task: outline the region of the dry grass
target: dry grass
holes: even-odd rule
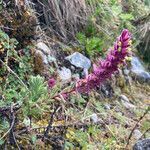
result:
[[[62,1],[56,0],[49,0],[47,1],[43,0],[37,1],[39,0],[33,0],[33,1],[35,4],[35,8],[39,16],[39,19],[42,19],[42,23],[46,24],[46,29],[48,29],[47,31],[49,32],[51,36],[55,36],[64,42],[64,41],[73,39],[75,38],[75,34],[85,27],[85,23],[86,25],[87,15],[85,1],[83,0],[60,0]],[[43,18],[44,16],[44,20]]]
[[[140,36],[140,41],[141,41],[138,47],[138,48],[146,61],[150,64],[150,58],[149,60],[150,56],[150,49],[149,47],[150,43],[149,45],[150,41],[150,14],[146,16],[145,16],[141,19],[137,20],[136,22],[138,25],[139,30],[138,34],[140,35],[139,38]]]

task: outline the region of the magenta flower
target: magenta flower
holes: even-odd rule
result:
[[[123,64],[124,66],[125,62],[125,58],[128,56],[130,56],[131,36],[131,35],[127,29],[124,29],[121,34],[117,39],[117,40],[114,44],[114,46],[110,51],[105,60],[103,60],[99,61],[98,65],[93,64],[93,72],[90,74],[84,79],[80,79],[76,84],[76,90],[81,93],[87,93],[99,86],[107,79],[111,77],[112,74],[118,71],[118,69],[119,65]]]
[[[56,80],[54,78],[50,78],[48,81],[48,86],[51,90],[52,86],[53,88],[56,83]]]

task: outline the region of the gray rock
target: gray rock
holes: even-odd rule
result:
[[[42,42],[38,42],[36,45],[37,48],[41,50],[44,54],[49,55],[51,51],[49,47],[44,43]]]
[[[113,95],[113,89],[109,83],[105,83],[107,84],[103,84],[101,85],[101,89],[100,93],[101,91],[104,95],[104,96],[109,98],[110,97]]]
[[[143,72],[145,71],[139,73],[139,77],[138,78],[142,80],[143,78],[143,81],[147,81],[150,80],[150,74],[147,72]]]
[[[121,100],[129,102],[129,99],[124,95],[120,95],[119,98]]]
[[[139,58],[137,57],[133,57],[131,61],[131,71],[132,73],[138,81],[143,82],[150,82],[150,73],[146,71],[146,70],[142,64]]]
[[[88,70],[84,68],[82,73],[82,77],[85,78],[88,76]]]
[[[111,109],[111,106],[108,104],[104,104],[104,109],[109,110]]]
[[[115,107],[115,110],[116,112],[120,112],[121,110],[119,107]]]
[[[135,129],[133,133],[134,138],[138,140],[140,137],[141,139],[142,133],[137,129]]]
[[[78,74],[74,74],[73,73],[72,78],[76,80],[75,81],[79,80],[80,79],[80,75]]]
[[[67,82],[65,81],[70,81],[72,76],[71,71],[71,70],[65,67],[62,67],[61,70],[58,70],[58,73],[61,80]]]
[[[99,120],[97,114],[93,113],[91,116],[91,118],[90,118],[93,123],[97,123]]]
[[[124,75],[127,75],[125,76],[129,75],[130,71],[131,70],[128,70],[127,68],[123,70]]]
[[[146,71],[145,70],[145,69],[140,60],[138,57],[132,57],[131,64],[132,66],[131,71],[136,72]]]
[[[74,72],[76,69],[75,67],[71,65],[70,69]]]
[[[87,70],[91,67],[91,63],[90,59],[89,59],[80,53],[78,52],[76,52],[71,55],[66,57],[65,60],[69,61],[71,64],[75,66],[83,69],[87,69]]]
[[[127,84],[131,86],[132,84],[132,78],[129,76],[125,76],[126,85]]]
[[[125,107],[128,109],[136,108],[134,107],[136,106],[128,102],[124,101],[122,101],[122,103],[124,106]]]
[[[48,62],[52,63],[50,62],[56,62],[56,58],[50,55],[47,56]]]
[[[133,150],[150,150],[150,137],[149,139],[145,139],[137,141],[137,143],[133,146]]]
[[[121,95],[119,98],[124,106],[125,108],[130,109],[135,108],[135,105],[134,105],[130,103],[128,98],[124,95]]]

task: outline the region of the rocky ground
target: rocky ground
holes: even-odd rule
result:
[[[150,73],[145,64],[139,56],[135,48],[132,49],[132,59],[128,58],[127,66],[120,66],[118,71],[109,79],[89,93],[80,94],[73,89],[79,79],[84,79],[92,71],[94,63],[98,62],[99,58],[105,58],[107,53],[107,49],[114,41],[117,34],[125,27],[129,28],[133,33],[133,39],[134,45],[139,40],[135,34],[136,30],[143,29],[137,34],[144,33],[149,33],[148,24],[149,15],[145,15],[148,9],[143,2],[139,9],[133,0],[131,9],[130,4],[124,1],[98,2],[91,4],[84,1],[76,0],[65,0],[62,5],[59,0],[42,2],[35,0],[30,1],[26,0],[10,1],[4,0],[0,9],[0,73],[0,135],[0,149],[9,150],[13,149],[60,150],[119,150],[126,149],[143,150],[150,149]],[[147,45],[149,39],[148,34],[142,36],[140,46],[146,45],[146,54],[149,51]],[[139,16],[142,11],[145,18],[134,20]],[[134,24],[140,23],[140,27],[135,26]],[[88,20],[88,14],[93,16]],[[143,26],[143,19],[145,23]],[[86,23],[87,29],[85,27]]]
[[[149,87],[150,76],[149,72],[147,72],[139,58],[134,56],[131,61],[129,67],[119,71],[119,74],[115,75],[112,81],[108,81],[102,85],[100,89],[97,89],[96,93],[92,92],[89,96],[85,95],[85,98],[78,96],[72,96],[70,101],[63,104],[63,112],[66,116],[66,119],[64,121],[63,115],[57,120],[53,122],[53,126],[66,126],[68,127],[65,134],[67,140],[66,147],[78,147],[76,143],[80,143],[83,148],[88,149],[125,149],[130,148],[140,139],[149,138],[150,134],[149,132],[150,120],[150,116],[148,112],[144,114],[146,110],[150,104],[150,85]],[[64,87],[74,81],[80,78],[84,78],[88,72],[91,66],[92,62],[86,57],[80,53],[76,52],[68,56],[64,57],[63,61],[62,66],[58,67],[59,62],[56,57],[48,55],[46,60],[46,55],[42,54],[43,59],[43,63],[49,65],[48,61],[53,62],[57,70],[57,75],[61,83]],[[34,123],[39,125],[38,127],[43,124],[48,125],[48,121],[49,120],[45,119]],[[41,44],[41,50],[45,52],[47,48],[45,44],[41,42],[38,46]],[[131,137],[129,136],[131,133]]]

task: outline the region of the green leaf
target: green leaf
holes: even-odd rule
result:
[[[74,145],[71,143],[66,141],[65,144],[65,150],[70,150],[74,149]]]
[[[101,47],[103,43],[101,39],[96,37],[92,37],[94,38],[87,39],[86,44],[86,49],[89,54],[94,53],[92,52],[97,51],[101,52]]]
[[[24,118],[23,122],[26,126],[30,126],[30,119],[28,118]]]
[[[112,11],[115,16],[119,15],[122,11],[122,10],[121,6],[119,6],[113,5],[112,7]]]
[[[0,145],[3,145],[5,141],[4,140],[0,140]]]
[[[32,139],[33,144],[36,144],[34,143],[38,140],[37,139],[36,135],[32,135],[31,139]]]
[[[148,0],[143,1],[145,2],[145,6],[146,4],[149,8],[150,6],[150,1]]]
[[[125,13],[127,14],[121,14],[119,15],[122,20],[133,20],[134,18],[135,17],[131,14]]]
[[[80,32],[78,33],[77,34],[77,39],[79,40],[80,44],[84,44],[86,40],[86,36],[82,33]]]

